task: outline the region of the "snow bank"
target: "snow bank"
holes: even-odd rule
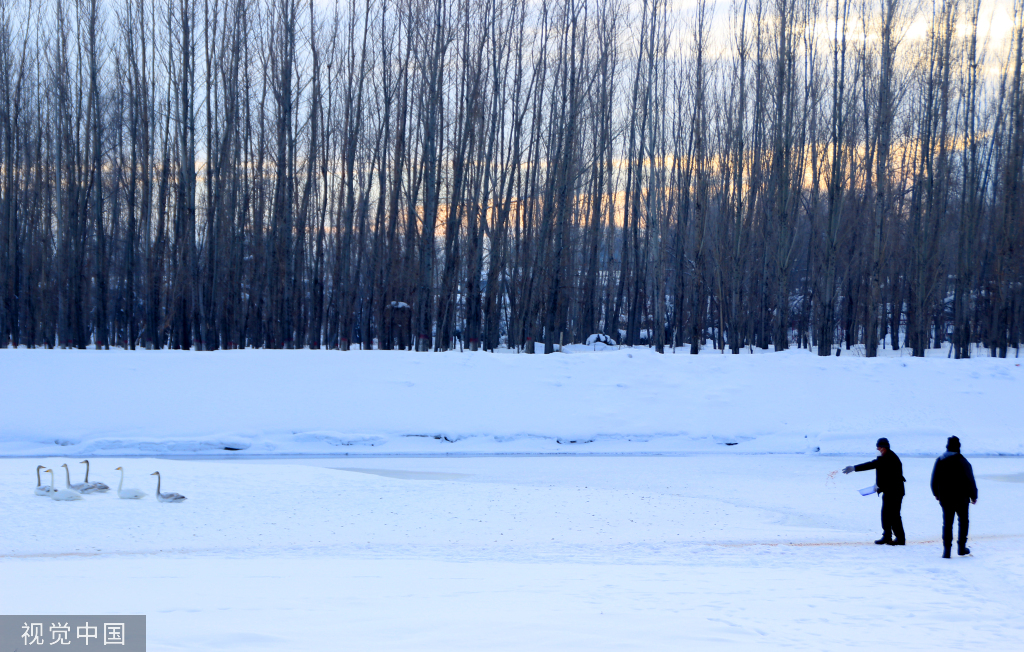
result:
[[[541,356],[460,352],[422,354],[388,351],[282,351],[254,350],[207,352],[0,349],[0,455],[259,455],[320,454],[680,453],[691,452],[871,454],[876,437],[887,436],[899,454],[936,454],[949,434],[961,437],[966,454],[1023,454],[1024,370],[1020,360],[888,357],[871,359],[852,356],[821,358],[800,350],[767,355],[659,354],[644,348],[599,351],[573,346],[569,353]]]

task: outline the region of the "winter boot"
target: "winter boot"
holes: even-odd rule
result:
[[[963,544],[958,544],[958,555],[963,556],[970,554],[970,549],[965,546],[967,545]]]
[[[877,545],[882,545],[887,544],[891,545],[893,543],[890,537],[883,537],[873,542]]]
[[[943,559],[947,559],[951,558],[951,546],[944,546],[943,551],[942,557]]]

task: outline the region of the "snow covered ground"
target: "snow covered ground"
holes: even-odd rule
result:
[[[704,454],[655,457],[527,457],[250,459],[246,461],[93,458],[95,478],[116,486],[116,465],[127,468],[126,484],[150,492],[143,501],[120,500],[108,493],[65,504],[33,495],[35,464],[79,466],[74,458],[0,458],[0,613],[146,613],[150,650],[585,650],[796,649],[1021,650],[1024,638],[1024,535],[1024,457],[974,457],[981,499],[971,510],[971,557],[940,560],[940,513],[927,488],[933,458],[904,456],[908,492],[903,511],[909,546],[877,546],[879,500],[856,493],[874,480],[870,472],[845,476],[835,470],[873,457],[872,440],[858,456]],[[184,504],[162,504],[153,500],[155,469],[163,472],[164,490],[187,494]]]
[[[0,613],[146,613],[150,650],[653,650],[1024,649],[1024,418],[1024,368],[1019,360],[843,356],[822,359],[801,350],[769,355],[669,354],[597,346],[547,356],[453,353],[285,351],[174,352],[0,350]],[[940,511],[927,488],[932,462],[952,433],[959,436],[978,477],[981,498],[971,510],[971,557],[940,560]],[[872,474],[837,475],[842,466],[871,459],[878,436],[888,436],[904,461],[909,490],[903,511],[910,545],[879,548],[879,499],[856,493],[873,482]],[[111,492],[64,504],[33,495],[35,465],[69,465],[80,482],[83,456],[92,459],[92,477],[116,487],[118,465],[127,468],[126,484],[150,493],[141,501],[120,500]],[[181,505],[154,501],[156,471],[163,473],[164,489],[189,496]]]
[[[1024,367],[1021,360],[983,357],[957,361],[941,356],[919,359],[894,355],[872,359],[849,355],[821,358],[802,350],[767,355],[657,354],[648,348],[598,350],[579,346],[551,356],[457,352],[421,354],[393,351],[286,351],[252,350],[211,352],[0,349],[0,455],[151,455],[416,454],[595,453],[730,452],[856,454],[880,436],[888,436],[899,453],[940,453],[946,437],[956,434],[973,453],[1024,455]]]

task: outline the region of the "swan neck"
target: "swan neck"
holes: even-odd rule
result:
[[[70,480],[69,469],[66,465],[65,467],[66,473],[66,483],[68,488],[70,489],[71,487]]]
[[[161,477],[158,473],[158,483],[157,492],[158,496],[160,494],[161,484]]]
[[[86,467],[85,482],[88,483],[89,469],[89,463],[87,459],[85,462],[87,466]]]
[[[37,487],[41,487],[41,481],[40,470],[37,466]]]
[[[51,492],[55,491],[54,480],[54,475],[52,471],[51,472]]]
[[[122,488],[123,484],[123,478],[124,472],[122,468],[121,472],[120,483],[119,481],[118,491],[120,492]]]

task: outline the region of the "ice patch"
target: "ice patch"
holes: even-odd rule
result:
[[[985,478],[1003,482],[1020,483],[1024,483],[1024,473],[1017,473],[1019,474],[996,475],[979,476]]]
[[[444,481],[453,480],[463,480],[472,476],[474,474],[462,473],[430,472],[422,471],[413,471],[399,470],[340,467],[329,467],[337,470],[368,474],[391,478],[400,479],[429,480],[440,480]]]

